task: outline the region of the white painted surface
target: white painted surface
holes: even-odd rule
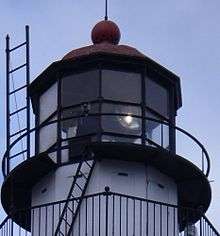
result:
[[[163,174],[154,168],[149,166],[147,167],[142,163],[129,162],[113,160],[102,160],[96,164],[94,171],[87,189],[86,195],[104,191],[105,186],[109,186],[112,192],[120,193],[124,194],[153,200],[177,205],[177,190],[176,185],[173,180]],[[121,230],[122,235],[138,235],[140,231],[144,234],[159,236],[162,229],[163,236],[176,236],[178,231],[177,212],[174,208],[161,207],[153,204],[139,201],[135,201],[121,197],[115,197],[109,196],[109,203],[108,224],[109,236],[113,229],[116,235],[119,235]],[[36,205],[66,199],[68,193],[70,188],[77,168],[77,164],[73,164],[60,167],[54,173],[47,176],[34,186],[32,193],[32,205]],[[99,200],[97,196],[94,200],[83,200],[80,209],[80,214],[77,216],[74,227],[74,235],[85,235],[86,231],[91,236],[93,231],[94,235],[98,235],[99,229],[102,236],[105,232],[106,228],[106,197],[102,196]],[[51,234],[51,227],[46,227],[45,220],[49,225],[53,224],[55,229],[62,211],[64,204],[59,205],[61,206],[48,207],[40,212],[35,211],[32,221],[32,229],[34,226],[34,235],[38,235],[40,230],[41,235]],[[88,168],[84,167],[82,171],[85,175],[88,175]],[[71,224],[72,216],[68,214],[68,220]],[[79,192],[75,191],[73,196],[78,196]],[[39,227],[39,214],[41,214],[40,220],[41,230]],[[80,177],[79,181],[83,181]]]
[[[147,189],[147,199],[170,204],[177,205],[177,186],[175,182],[170,178],[151,166],[146,167]]]
[[[122,193],[124,194],[137,196],[146,198],[146,181],[145,166],[140,163],[122,161],[112,160],[102,160],[101,162],[97,162],[96,166],[91,179],[87,190],[87,194],[90,194],[99,192],[103,192],[106,186],[109,186],[112,192]]]
[[[66,199],[73,180],[73,175],[74,177],[77,168],[77,164],[74,164],[70,165],[66,165],[59,168],[54,172],[52,172],[46,176],[33,187],[32,192],[32,206],[58,201]],[[45,190],[46,189],[45,193],[43,190]]]
[[[40,117],[40,123],[41,123],[46,119],[54,112],[56,111],[57,107],[57,83],[55,83],[45,92],[41,95],[39,103],[40,103],[39,107]]]

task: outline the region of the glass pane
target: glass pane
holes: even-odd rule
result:
[[[99,71],[95,70],[91,71],[90,71],[78,74],[74,74],[63,78],[62,83],[61,96],[62,100],[62,104],[64,107],[69,106],[76,104],[78,104],[83,102],[87,102],[98,99],[99,93]]]
[[[109,113],[109,115],[103,115],[102,118],[102,129],[106,132],[111,132],[124,134],[137,135],[141,135],[142,127],[142,118],[132,117],[132,115],[136,115],[139,116],[141,115],[141,111],[140,107],[133,106],[129,106],[110,104],[103,104],[102,107],[102,113]],[[122,115],[117,115],[117,114],[121,114]]]
[[[48,150],[52,145],[56,143],[57,139],[57,122],[52,124],[43,127],[43,128],[40,129],[39,134],[39,139],[40,137],[39,144],[39,151],[42,152]],[[54,118],[49,121],[57,120],[57,117]]]
[[[122,137],[110,135],[102,135],[102,142],[123,142],[128,143],[141,144],[141,139],[139,138],[132,138]]]
[[[141,108],[138,106],[125,105],[121,105],[110,103],[103,103],[102,106],[102,113],[110,113],[119,114],[132,115],[141,116]]]
[[[158,84],[152,80],[148,78],[146,80],[146,87],[145,92],[146,96],[146,105],[150,108],[154,110],[163,116],[168,117],[169,117],[169,95],[167,89],[163,87],[164,86]]]
[[[169,129],[170,131],[169,126],[165,125],[164,124],[162,128],[163,136],[162,134],[163,140],[162,141],[162,145],[165,149],[170,150],[170,147],[169,142],[170,144],[169,139]]]
[[[84,105],[80,106],[63,111],[62,118],[63,119],[67,118],[72,118],[70,119],[62,121],[62,137],[63,139],[90,134],[93,133],[97,133],[99,129],[99,118],[96,116],[91,116],[88,114],[97,113],[98,113],[99,108],[99,104],[82,104]]]
[[[156,116],[149,112],[146,112],[146,117],[155,119],[155,121],[148,119],[146,119],[146,136],[148,140],[151,140],[147,143],[154,146],[150,141],[157,144],[164,148],[169,149],[169,126],[160,122],[160,118]]]
[[[40,110],[40,123],[41,123],[49,117],[52,113],[56,111],[57,107],[57,83],[53,84],[48,90],[41,95],[40,99],[39,103],[40,102],[39,108]]]
[[[102,73],[102,96],[106,99],[121,101],[127,102],[140,103],[141,101],[141,75],[137,73],[115,71],[109,70],[103,70]]]

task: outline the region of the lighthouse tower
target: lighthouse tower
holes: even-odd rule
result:
[[[158,236],[197,235],[219,235],[204,215],[208,208],[211,200],[211,192],[208,176],[210,167],[208,153],[200,142],[189,133],[175,125],[177,110],[182,106],[181,97],[180,78],[132,47],[120,44],[121,33],[119,27],[113,22],[106,19],[96,24],[91,33],[92,45],[72,50],[59,61],[53,63],[28,86],[28,91],[36,121],[35,127],[22,136],[19,140],[33,133],[35,138],[35,153],[31,157],[18,160],[12,165],[12,148],[16,145],[16,141],[10,146],[3,158],[3,173],[5,177],[1,194],[2,204],[8,216],[1,226],[0,230],[8,235],[18,235],[18,232],[35,236],[57,235],[103,235],[107,236],[120,235],[133,236],[137,235]],[[182,136],[193,142],[195,149],[199,149],[200,156],[196,157],[179,153],[176,144]],[[9,231],[4,230],[10,219]]]

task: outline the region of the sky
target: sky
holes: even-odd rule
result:
[[[122,36],[121,43],[136,47],[146,55],[180,76],[182,89],[183,107],[178,111],[177,125],[185,129],[198,138],[208,151],[211,159],[211,173],[209,177],[212,189],[212,202],[207,215],[216,227],[220,230],[219,216],[220,212],[220,176],[219,141],[220,127],[219,121],[220,113],[220,49],[219,45],[220,39],[220,29],[219,25],[220,19],[220,0],[184,0],[180,1],[172,0],[141,0],[137,1],[129,0],[124,1],[120,0],[109,0],[109,17],[117,23],[120,28]],[[5,35],[9,33],[15,45],[23,41],[24,37],[24,27],[27,23],[31,29],[31,76],[32,80],[53,61],[61,59],[66,53],[75,48],[91,44],[90,33],[93,26],[104,17],[104,0],[83,0],[79,1],[63,0],[40,0],[36,1],[30,0],[0,0],[0,7],[0,115],[0,151],[1,157],[5,150],[5,43]],[[0,175],[0,182],[4,181]],[[0,219],[4,219],[2,213]]]

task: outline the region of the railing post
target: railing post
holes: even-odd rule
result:
[[[202,233],[202,218],[200,218],[200,232],[199,236],[200,236],[204,235]]]
[[[109,205],[109,201],[110,189],[107,185],[105,188],[106,203],[106,217],[105,221],[106,227],[105,236],[108,236],[108,217]]]
[[[202,149],[202,171],[204,174],[204,153]]]
[[[14,223],[13,225],[13,220],[11,220],[11,229],[10,236],[13,236],[13,230],[14,232],[13,227]]]
[[[61,122],[62,112],[61,95],[61,77],[60,73],[57,73],[56,76],[58,82],[57,89],[57,163],[60,164],[61,164],[62,160],[62,153],[61,149],[62,145],[61,126],[62,126]]]
[[[9,150],[10,142],[10,109],[9,111],[10,103],[9,93],[10,91],[10,72],[9,74],[10,66],[10,38],[8,34],[6,37],[6,93],[7,91],[6,100],[6,141],[6,146],[8,152],[7,161],[7,165],[6,174],[7,176],[10,171],[10,163],[9,161],[10,153],[8,150]]]

